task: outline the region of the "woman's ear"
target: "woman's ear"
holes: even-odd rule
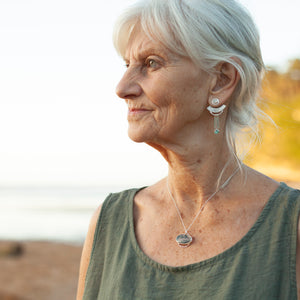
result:
[[[228,101],[233,93],[240,79],[240,75],[236,68],[231,64],[227,62],[220,62],[216,67],[216,72],[214,80],[212,82],[210,93],[212,96],[218,98],[224,103]],[[241,61],[236,58],[231,58],[234,60],[239,64],[241,65]]]

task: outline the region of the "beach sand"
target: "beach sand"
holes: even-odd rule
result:
[[[48,242],[10,242],[0,241],[0,300],[61,300],[75,299],[77,286],[80,259],[82,247]]]

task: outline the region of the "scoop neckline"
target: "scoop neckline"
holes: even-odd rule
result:
[[[128,215],[128,219],[130,231],[130,237],[131,243],[138,257],[144,262],[152,267],[163,271],[172,272],[180,272],[196,270],[205,266],[209,266],[217,261],[224,259],[230,256],[244,245],[254,234],[258,230],[260,226],[266,218],[269,213],[274,202],[279,195],[287,186],[284,182],[280,182],[279,186],[277,188],[269,198],[267,202],[256,221],[244,236],[234,244],[230,247],[224,251],[216,255],[205,260],[181,266],[171,266],[162,264],[152,259],[142,251],[137,241],[134,228],[133,211],[134,198],[137,193],[147,187],[144,187],[132,190],[128,207],[129,210]]]

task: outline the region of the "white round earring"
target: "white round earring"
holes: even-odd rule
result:
[[[216,107],[220,104],[220,100],[217,98],[213,98],[211,101],[211,105],[215,107]]]
[[[208,103],[210,104],[207,108],[207,109],[214,118],[214,133],[216,134],[220,133],[219,118],[219,116],[223,113],[225,108],[226,108],[226,105],[224,104],[220,106],[219,107],[220,101],[218,98],[214,98]]]

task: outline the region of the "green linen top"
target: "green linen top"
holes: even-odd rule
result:
[[[96,228],[90,261],[86,277],[83,300],[92,300],[165,299],[180,299],[191,300],[196,299],[239,300],[256,299],[271,300],[276,299],[285,300],[297,300],[296,263],[297,227],[300,210],[300,190],[292,189],[282,182],[269,200],[255,223],[245,236],[230,248],[220,254],[203,261],[184,266],[174,267],[163,265],[149,258],[140,248],[135,238],[133,216],[133,201],[135,194],[141,189],[133,189],[109,195],[103,204]]]

